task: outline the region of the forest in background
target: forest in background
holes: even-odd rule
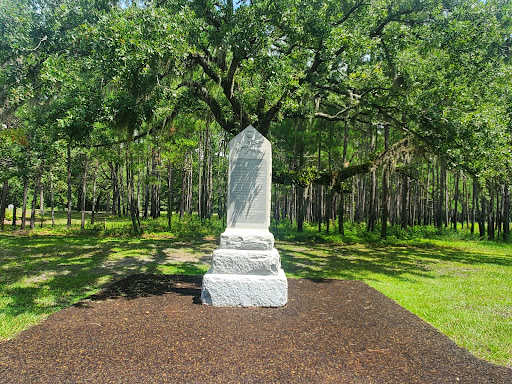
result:
[[[171,214],[225,217],[227,186],[227,142],[250,123],[273,143],[272,213],[274,220],[289,220],[300,232],[305,222],[317,224],[320,231],[343,231],[345,222],[360,223],[386,237],[389,224],[407,230],[408,226],[466,227],[489,239],[509,239],[512,134],[512,3],[508,1],[300,1],[282,0],[226,1],[194,0],[131,1],[1,0],[0,5],[0,173],[1,191],[0,224],[6,229],[6,208],[11,204],[23,230],[36,227],[36,212],[52,216],[55,209],[67,209],[70,226],[72,210],[82,211],[82,228],[87,210],[93,225],[97,210],[130,217],[135,234],[141,231],[141,220],[167,212],[170,226]]]

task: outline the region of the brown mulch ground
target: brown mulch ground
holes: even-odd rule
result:
[[[364,283],[355,281],[332,281],[289,280],[289,304],[281,308],[218,308],[199,305],[201,277],[143,275],[138,274],[119,281],[98,295],[53,315],[43,322],[22,333],[13,340],[0,342],[0,383],[219,383],[223,382],[270,383],[512,383],[512,370],[479,360],[417,317]]]

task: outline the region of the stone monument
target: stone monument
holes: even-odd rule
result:
[[[229,142],[229,154],[227,228],[221,235],[219,248],[213,252],[211,267],[203,278],[201,297],[202,303],[215,306],[268,307],[278,307],[286,304],[288,290],[286,277],[280,263],[280,255],[274,247],[274,236],[269,232],[270,218],[270,210],[272,159],[270,142],[253,127],[249,126]]]

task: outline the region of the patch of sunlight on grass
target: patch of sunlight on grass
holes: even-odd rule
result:
[[[57,301],[56,297],[52,296],[42,296],[34,299],[34,303],[39,306],[48,307],[49,307],[57,305]]]
[[[12,303],[13,303],[13,298],[11,297],[0,297],[0,310],[5,307]]]
[[[174,263],[170,264],[166,264],[158,265],[157,270],[159,273],[173,275],[173,274],[182,275],[200,275],[206,273],[209,268],[209,265],[207,265],[196,263]]]
[[[19,315],[14,318],[12,318],[1,313],[0,314],[0,339],[8,339],[35,324],[36,324],[46,317],[48,315],[41,313],[28,312]]]

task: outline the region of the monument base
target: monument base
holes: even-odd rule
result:
[[[207,305],[220,306],[253,307],[277,307],[284,306],[287,302],[288,291],[287,280],[283,270],[281,268],[277,275],[217,274],[209,271],[204,275],[203,280],[201,296],[202,303]]]

